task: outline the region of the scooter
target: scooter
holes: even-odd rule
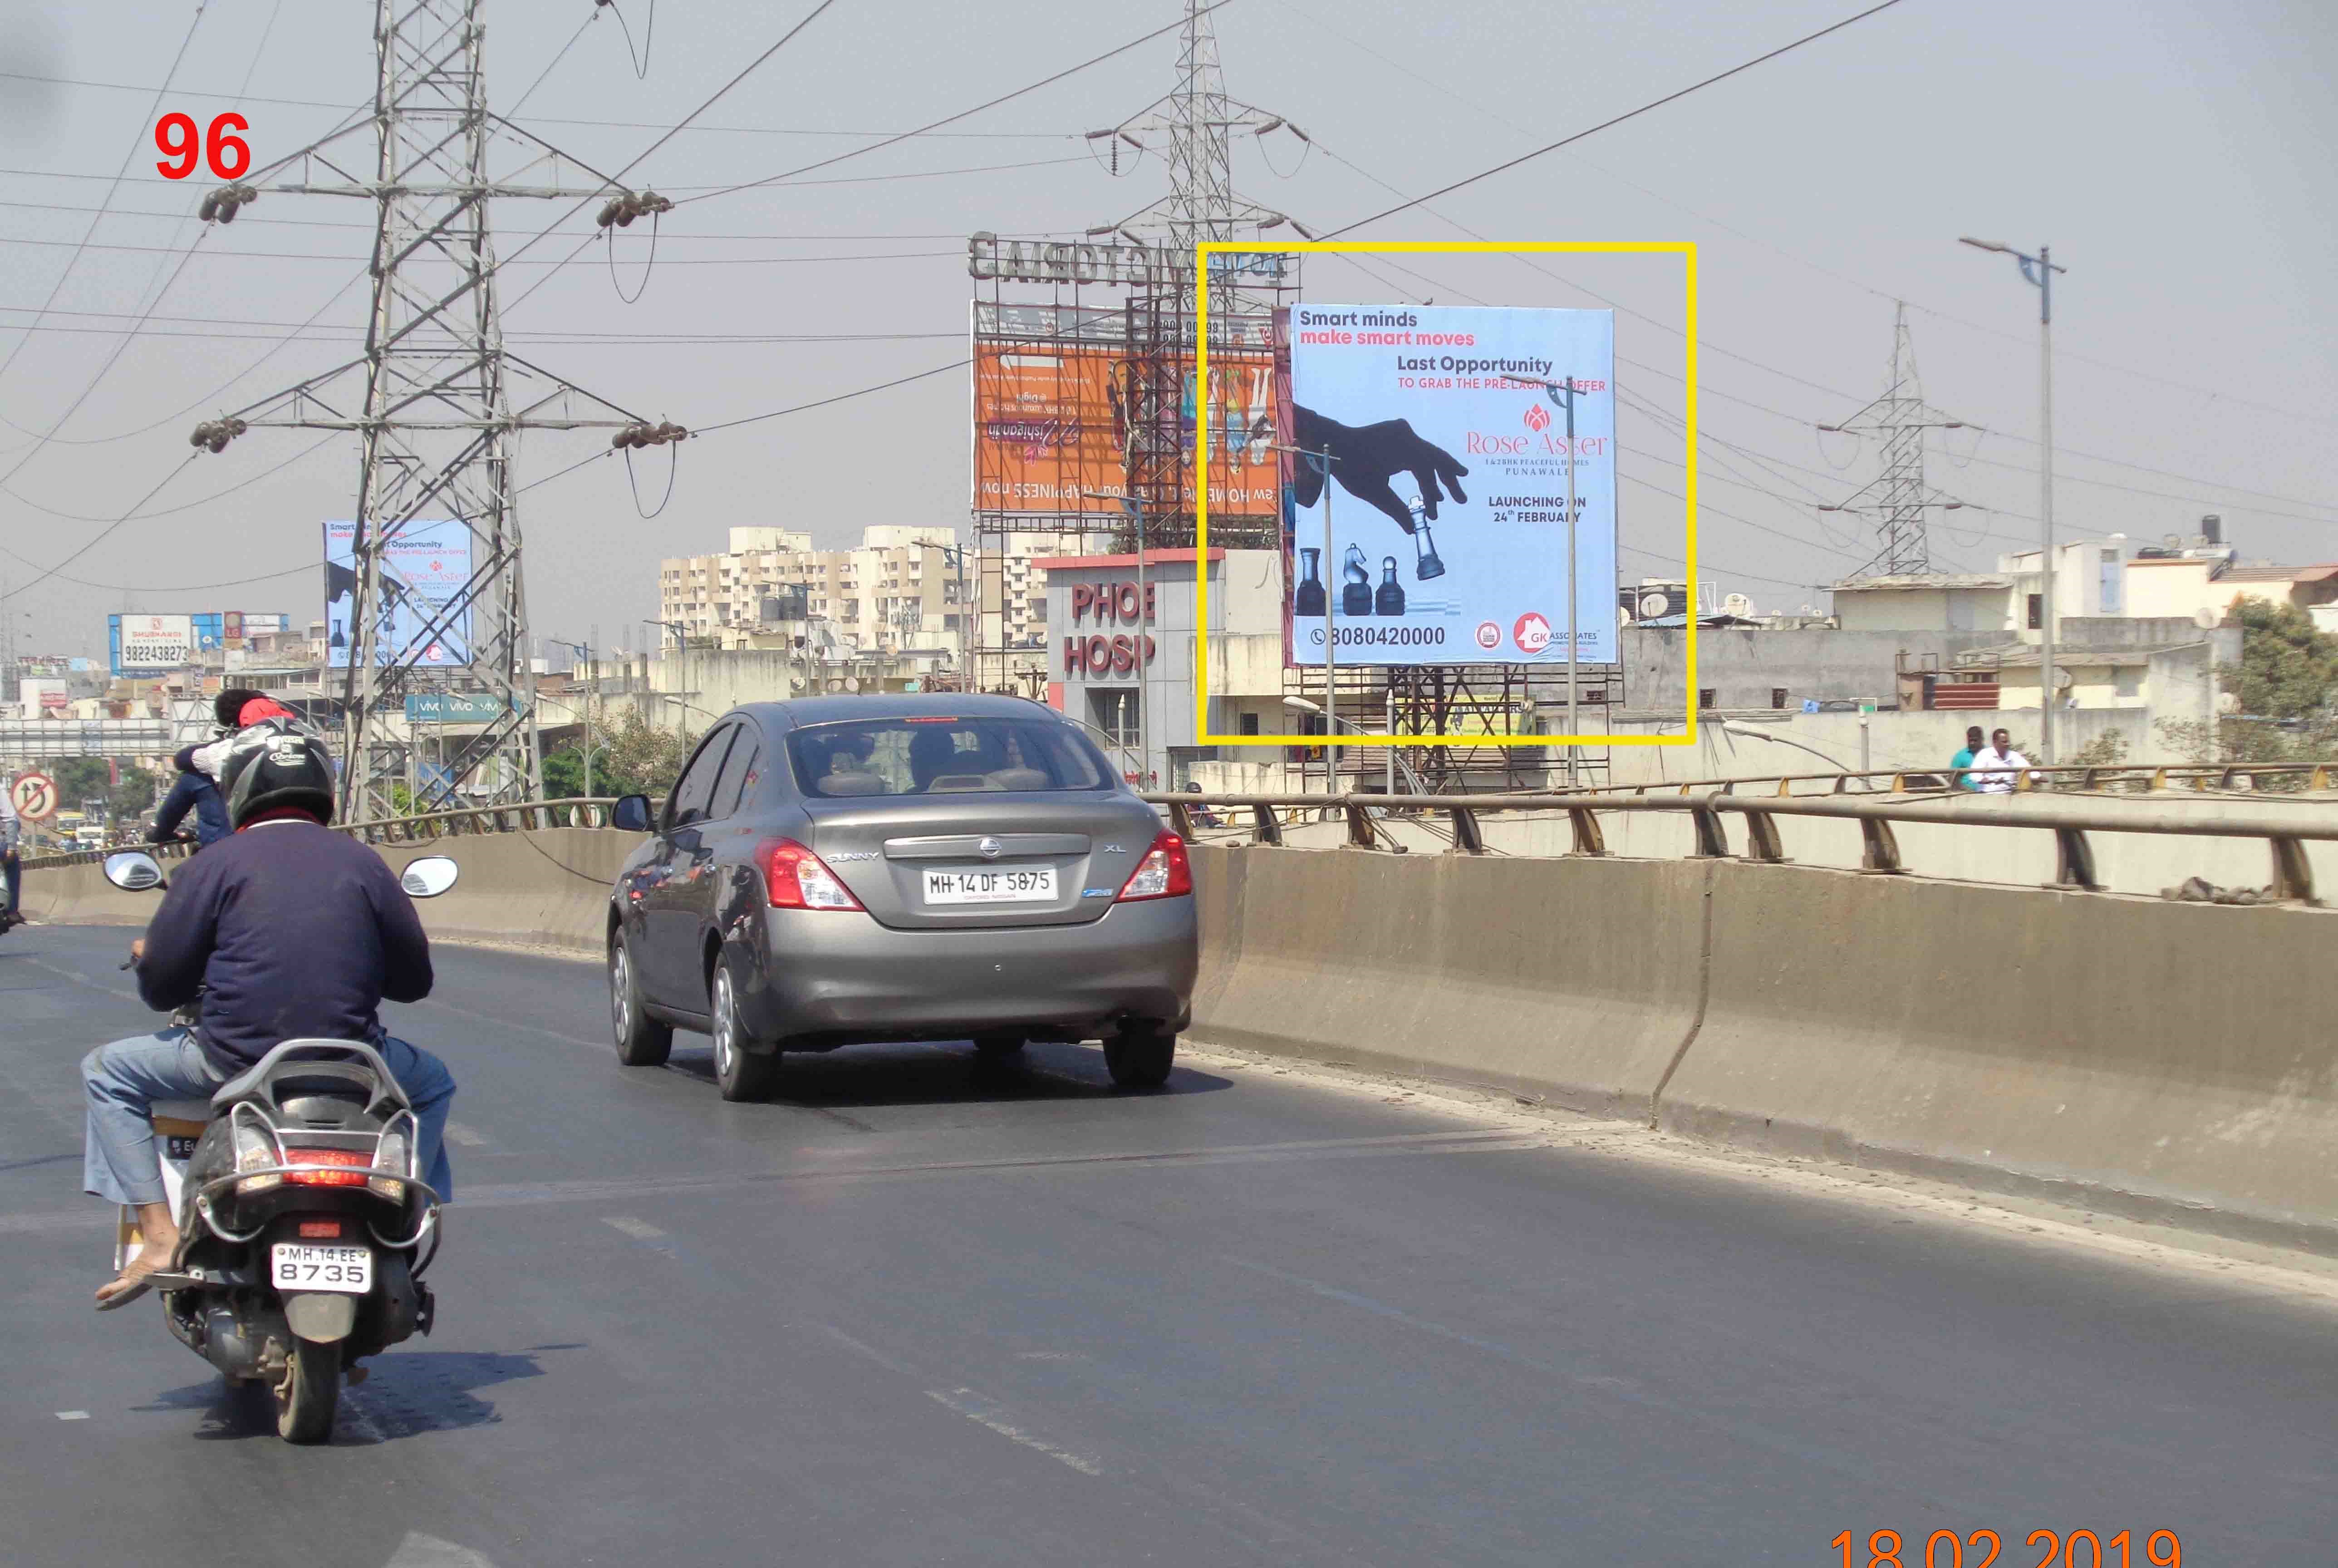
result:
[[[282,1043],[204,1102],[157,1102],[151,1112],[167,1198],[178,1218],[181,1243],[167,1269],[152,1275],[172,1334],[221,1371],[231,1388],[261,1383],[272,1392],[279,1437],[299,1445],[326,1442],[332,1429],[341,1381],[362,1382],[361,1359],[433,1327],[435,1298],[420,1279],[437,1251],[439,1196],[419,1179],[419,1122],[380,1055],[365,1043],[298,1038]],[[113,885],[134,892],[168,887],[160,863],[142,852],[109,856],[103,871]],[[436,897],[455,885],[457,865],[443,856],[409,862],[400,882],[410,897]],[[140,1246],[133,1210],[122,1210],[114,1266],[123,1268]]]

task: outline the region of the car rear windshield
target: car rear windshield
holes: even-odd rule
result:
[[[1076,731],[1058,720],[938,715],[836,722],[791,731],[787,743],[797,777],[806,795],[825,798],[1109,789],[1113,785],[1098,753]]]

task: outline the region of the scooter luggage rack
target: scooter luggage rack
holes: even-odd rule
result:
[[[212,1234],[234,1246],[256,1240],[268,1226],[266,1220],[248,1232],[238,1233],[226,1228],[212,1210],[212,1198],[250,1179],[326,1171],[342,1175],[358,1174],[358,1168],[332,1164],[286,1162],[284,1145],[275,1128],[250,1102],[236,1101],[229,1108],[229,1142],[232,1152],[239,1117],[249,1114],[277,1152],[279,1162],[257,1169],[234,1171],[205,1182],[194,1194],[194,1209]],[[419,1120],[409,1108],[393,1112],[376,1137],[377,1142],[403,1119],[408,1125],[407,1157],[403,1174],[384,1171],[382,1177],[402,1182],[408,1191],[399,1201],[402,1209],[418,1193],[425,1200],[412,1236],[398,1241],[383,1237],[368,1220],[367,1228],[379,1244],[395,1251],[415,1248],[428,1235],[443,1200],[434,1189],[418,1179]],[[379,1168],[369,1166],[363,1169],[368,1182]]]

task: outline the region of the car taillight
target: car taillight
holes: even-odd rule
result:
[[[272,1140],[264,1130],[250,1122],[238,1120],[233,1126],[233,1142],[236,1156],[236,1167],[239,1171],[262,1170],[283,1162]],[[280,1184],[281,1177],[274,1174],[244,1177],[237,1185],[238,1192],[257,1192],[272,1189]]]
[[[372,1162],[371,1156],[362,1152],[337,1148],[297,1147],[286,1150],[285,1164],[324,1168],[290,1170],[285,1172],[285,1180],[295,1184],[341,1187],[365,1185]]]
[[[860,911],[863,907],[841,881],[813,852],[793,840],[779,839],[763,847],[761,856],[771,907],[815,910]]]
[[[1174,830],[1163,830],[1124,886],[1116,901],[1133,901],[1190,895],[1193,890],[1190,865],[1184,842]]]

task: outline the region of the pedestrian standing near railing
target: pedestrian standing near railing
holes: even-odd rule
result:
[[[2008,730],[2000,728],[1991,732],[1990,746],[1972,758],[1972,775],[1975,789],[1985,793],[2009,794],[2014,791],[2020,777],[2032,767],[2028,758],[2012,749]]]
[[[1979,790],[1979,786],[1968,772],[1975,757],[1985,749],[1983,730],[1979,725],[1968,726],[1965,747],[1951,759],[1952,786],[1969,790]]]
[[[0,903],[0,934],[24,922],[20,908],[22,870],[20,856],[21,818],[14,802],[14,779],[0,783],[0,881],[5,881],[5,903]]]

